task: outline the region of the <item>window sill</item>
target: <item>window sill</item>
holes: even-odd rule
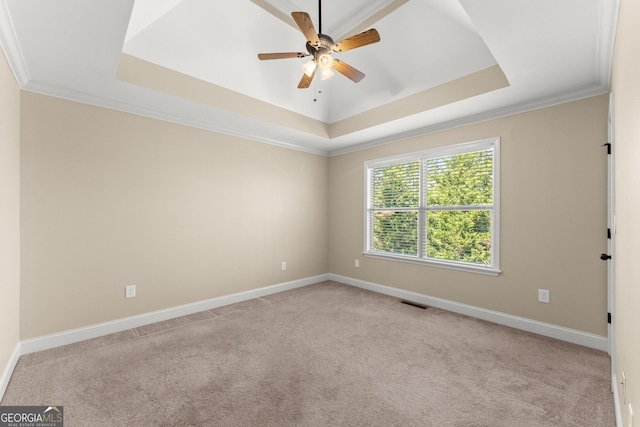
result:
[[[494,276],[498,276],[501,272],[501,270],[491,267],[487,267],[452,261],[444,261],[428,260],[415,257],[396,255],[374,252],[363,252],[363,256],[367,257],[408,263],[443,268],[467,272]]]

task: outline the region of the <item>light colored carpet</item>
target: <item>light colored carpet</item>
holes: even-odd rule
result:
[[[523,427],[528,426],[606,427],[616,425],[610,379],[610,359],[605,353],[432,308],[422,309],[403,304],[397,299],[333,282],[327,282],[22,357],[20,358],[1,405],[64,405],[65,426],[493,426]]]

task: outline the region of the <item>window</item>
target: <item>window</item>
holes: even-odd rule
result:
[[[462,144],[401,156],[365,162],[366,180],[366,231],[365,255],[440,266],[450,268],[496,275],[500,273],[499,266],[499,138]]]

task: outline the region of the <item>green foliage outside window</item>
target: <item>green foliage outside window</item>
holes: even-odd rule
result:
[[[430,159],[423,162],[412,162],[372,168],[372,206],[370,221],[373,229],[372,250],[380,252],[416,256],[420,254],[420,241],[424,241],[423,256],[429,258],[491,265],[492,204],[493,200],[493,149]],[[421,188],[421,172],[425,173],[426,189]],[[419,236],[420,215],[424,215],[422,222],[423,236]],[[424,199],[421,207],[421,192]]]
[[[374,250],[399,254],[416,256],[418,253],[418,212],[376,212],[374,215]]]
[[[400,211],[386,210],[373,213],[373,226],[374,232],[373,249],[377,251],[394,253],[414,256],[418,254],[418,211],[420,196],[420,162],[394,165],[375,169],[372,177],[374,190],[373,195],[373,205],[377,208],[415,208],[415,211]]]
[[[432,211],[427,213],[427,257],[432,258],[484,264],[491,265],[491,251],[490,212],[475,210],[473,211]]]
[[[427,160],[427,207],[443,207],[466,206],[480,207],[492,205],[493,199],[493,161],[492,150],[483,151]],[[427,244],[426,257],[484,264],[491,264],[491,210],[476,209],[472,210],[427,210]]]

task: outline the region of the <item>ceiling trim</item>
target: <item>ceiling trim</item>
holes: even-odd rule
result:
[[[495,65],[384,105],[352,116],[334,123],[326,123],[286,109],[272,105],[251,97],[122,52],[120,58],[116,78],[122,81],[202,104],[287,128],[330,140],[369,128],[433,109],[462,100],[507,87],[509,82],[499,65]]]
[[[578,90],[571,93],[556,97],[548,98],[484,112],[415,129],[380,138],[363,143],[350,146],[346,148],[337,150],[333,150],[328,153],[328,157],[333,157],[363,150],[416,137],[448,130],[528,112],[605,94],[609,93],[609,88],[599,85],[593,85]]]
[[[243,138],[280,147],[323,156],[329,156],[329,151],[308,148],[284,141],[247,131],[247,129],[221,125],[210,121],[198,120],[185,116],[181,116],[146,107],[114,100],[106,97],[87,94],[48,84],[34,81],[30,81],[20,89],[34,93],[89,105],[113,110],[168,122],[192,127],[210,131],[231,136]]]
[[[116,75],[116,79],[129,83],[202,104],[239,114],[259,120],[324,138],[329,138],[328,126],[323,122],[234,91],[124,53],[121,53]]]
[[[599,40],[597,65],[598,63],[597,77],[606,87],[610,87],[611,73],[615,43],[615,36],[617,33],[617,27],[620,4],[620,0],[603,0],[601,11],[600,27],[598,36]],[[609,1],[609,7],[605,4]]]
[[[0,0],[0,48],[3,50],[9,66],[13,73],[16,80],[21,88],[30,80],[30,76],[18,42],[14,26],[7,8],[6,2]]]
[[[593,84],[556,97],[535,100],[482,112],[439,123],[378,138],[373,133],[363,132],[374,138],[349,147],[331,150],[331,132],[327,131],[328,135],[316,134],[276,121],[264,119],[253,128],[244,128],[235,120],[236,116],[246,115],[253,105],[244,103],[244,110],[227,110],[215,105],[204,103],[201,108],[182,99],[180,106],[192,105],[197,117],[190,117],[185,111],[175,110],[170,112],[158,104],[136,105],[131,101],[120,101],[107,90],[97,90],[92,93],[85,93],[71,89],[63,83],[57,84],[32,80],[31,72],[37,77],[41,75],[34,65],[26,63],[6,0],[0,0],[0,45],[19,87],[23,90],[133,114],[248,139],[281,147],[326,156],[333,156],[361,150],[418,136],[521,113],[607,93],[610,85],[610,74],[620,0],[600,0],[600,22],[596,63],[588,67],[592,72],[596,70],[596,78]],[[297,138],[303,135],[316,135],[315,142],[320,142],[314,149],[298,145]],[[171,94],[157,92],[151,99],[167,99]],[[347,135],[341,142],[341,136],[334,137],[337,144],[350,139]],[[141,87],[133,95],[143,94],[146,89]],[[322,138],[327,138],[326,151],[322,145]],[[455,106],[446,107],[445,113],[451,111]],[[409,0],[395,0],[404,4]],[[250,0],[255,3],[265,0]],[[16,17],[15,24],[20,24]]]
[[[332,139],[375,126],[406,117],[496,90],[509,87],[509,83],[499,64],[487,68],[405,97],[331,124],[329,128],[329,135]]]
[[[609,88],[598,85],[586,87],[570,94],[493,110],[412,130],[391,135],[341,149],[335,150],[315,150],[273,138],[268,138],[261,134],[249,132],[245,129],[225,126],[207,121],[195,120],[189,117],[176,115],[145,107],[79,92],[46,84],[30,81],[22,89],[30,92],[109,109],[192,127],[250,140],[289,149],[327,157],[332,157],[355,152],[412,138],[523,113],[609,93]]]

